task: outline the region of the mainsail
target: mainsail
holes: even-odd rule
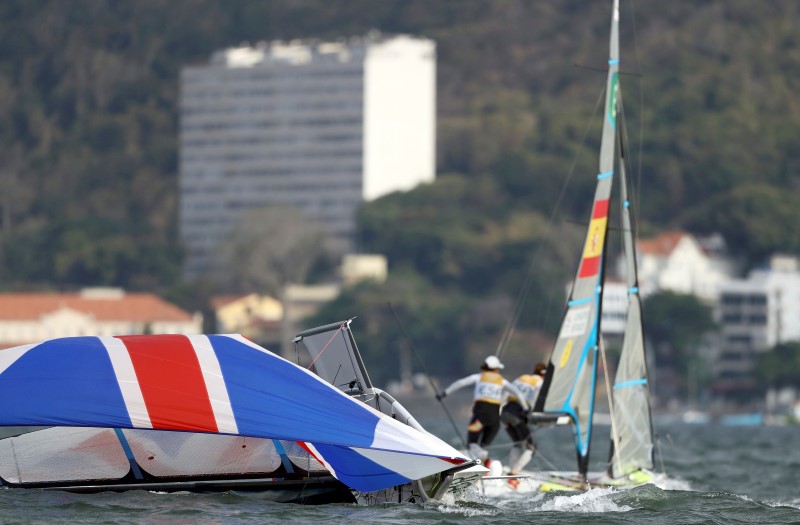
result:
[[[357,490],[374,491],[402,484],[467,463],[469,459],[436,437],[403,424],[346,395],[312,373],[268,351],[238,335],[149,335],[141,336],[60,338],[0,351],[0,398],[14,401],[0,405],[0,426],[98,427],[116,429],[148,429],[219,434],[299,442],[344,483]]]
[[[588,469],[589,453],[594,405],[598,346],[600,335],[600,316],[602,297],[602,283],[608,225],[609,203],[613,183],[617,109],[619,55],[618,34],[619,9],[615,0],[613,10],[603,126],[597,180],[590,221],[579,266],[556,343],[551,355],[546,378],[535,410],[556,413],[565,413],[572,417],[575,428],[579,472],[585,479]]]
[[[628,294],[627,316],[622,349],[612,392],[612,414],[615,436],[613,440],[609,473],[612,478],[624,477],[640,469],[653,469],[653,438],[646,359],[642,325],[642,310],[638,284],[635,248],[635,235],[630,202],[628,198],[628,183],[625,171],[624,148],[620,140],[620,159],[619,163],[622,235]]]

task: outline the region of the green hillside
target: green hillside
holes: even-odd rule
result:
[[[373,353],[385,353],[405,343],[385,337],[393,320],[386,310],[387,299],[398,303],[417,340],[446,349],[457,369],[494,349],[533,259],[530,298],[519,318],[523,330],[509,356],[527,364],[522,349],[542,346],[558,320],[564,280],[572,274],[593,185],[600,123],[596,112],[604,81],[610,2],[494,0],[443,2],[419,0],[323,0],[223,1],[6,0],[0,6],[0,287],[6,289],[114,285],[166,294],[189,308],[200,308],[205,288],[180,283],[181,250],[177,240],[177,168],[178,78],[181,67],[205,62],[214,50],[248,41],[313,37],[322,39],[365,34],[370,29],[434,38],[438,47],[438,176],[435,184],[366,205],[360,216],[362,248],[389,255],[393,273],[384,290],[354,290],[322,315],[329,317],[361,316]],[[681,226],[697,233],[722,232],[733,252],[756,264],[773,251],[800,253],[800,236],[791,225],[800,222],[800,149],[793,147],[800,124],[800,37],[793,23],[800,18],[800,4],[794,1],[690,0],[623,2],[621,22],[623,93],[643,234]]]

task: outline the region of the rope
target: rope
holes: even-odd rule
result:
[[[532,255],[525,278],[516,299],[512,316],[505,328],[497,347],[495,354],[500,359],[513,335],[531,286],[536,263],[539,259],[540,252],[544,247],[541,242]],[[547,223],[545,237],[550,234],[554,222],[577,166],[578,154],[576,153],[573,160]],[[585,145],[588,134],[594,122],[599,107],[604,95],[604,88],[598,96],[591,118],[587,120],[587,124],[584,131],[579,150]],[[546,308],[552,302],[552,296],[549,301],[541,301],[539,308],[538,316],[543,317],[546,323],[551,308]],[[542,316],[542,309],[547,312]]]
[[[328,347],[336,335],[341,332],[347,322],[343,322],[338,329],[334,332],[329,340],[325,345],[320,352],[314,359],[308,367],[309,371],[315,363],[322,355]]]
[[[420,363],[437,399],[438,400],[460,440],[462,446],[466,451],[468,447],[463,437],[460,429],[456,424],[453,418],[442,399],[439,399],[439,391],[431,377],[426,365],[419,355],[413,340],[407,332],[396,311],[391,302],[387,303],[391,310],[396,321],[403,335],[408,341],[414,355]]]
[[[540,451],[538,445],[532,459],[537,459],[544,463],[546,467],[550,470],[559,470],[554,463],[546,458]],[[491,445],[482,447],[488,451],[507,449],[511,448],[519,443],[523,443],[523,441],[517,442],[507,443],[496,445]]]
[[[666,475],[666,472],[663,459],[663,454],[661,446],[661,440],[659,435],[656,435],[656,447],[658,451],[658,456],[660,461],[661,469],[662,474]],[[669,434],[668,437],[670,437]]]

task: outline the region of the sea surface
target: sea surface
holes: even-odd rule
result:
[[[85,495],[53,491],[0,489],[0,524],[265,524],[380,523],[384,525],[433,524],[505,524],[530,523],[579,524],[729,524],[748,523],[800,524],[800,427],[729,427],[717,425],[655,424],[659,439],[657,462],[668,476],[661,488],[650,485],[626,491],[595,489],[581,495],[508,493],[501,496],[485,495],[477,489],[460,500],[426,504],[386,504],[370,507],[341,504],[306,506],[268,502],[256,496],[230,493],[212,495],[155,493],[142,491]],[[530,467],[574,470],[574,453],[569,429],[551,428],[537,431],[540,452]],[[593,469],[601,469],[608,453],[608,427],[598,427],[593,435]],[[421,423],[457,447],[460,441],[455,426],[444,417]],[[501,460],[508,448],[507,438],[501,435],[491,453]]]

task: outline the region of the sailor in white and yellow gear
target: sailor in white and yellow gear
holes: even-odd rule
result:
[[[510,467],[509,474],[514,475],[519,473],[531,460],[536,450],[536,445],[527,419],[529,408],[534,406],[544,380],[547,366],[539,362],[535,367],[532,374],[524,374],[518,377],[513,383],[523,395],[519,397],[511,395],[502,409],[501,419],[513,443],[506,463]],[[515,489],[519,481],[511,478],[509,482]]]
[[[523,393],[501,375],[500,370],[505,367],[496,356],[492,355],[487,357],[481,367],[481,372],[457,380],[440,393],[436,398],[441,399],[455,391],[467,386],[474,385],[473,396],[473,413],[467,428],[468,432],[467,440],[469,447],[469,452],[474,459],[481,459],[484,463],[488,463],[488,453],[485,449],[492,443],[500,428],[500,408],[507,394],[515,396],[523,402],[528,410]]]

